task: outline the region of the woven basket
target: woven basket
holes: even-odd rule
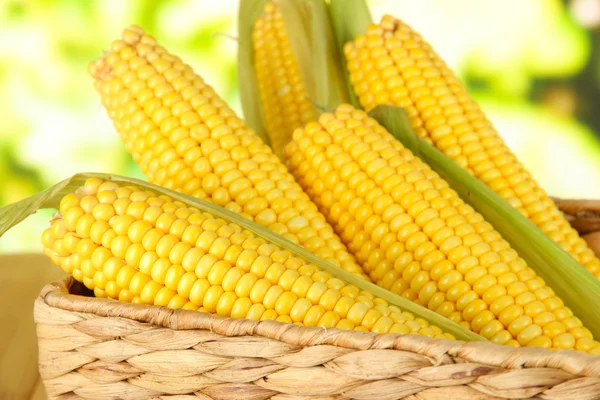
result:
[[[40,374],[51,399],[231,399],[368,399],[456,400],[465,399],[556,399],[583,400],[600,399],[600,356],[592,356],[571,351],[553,351],[536,348],[515,348],[478,342],[466,343],[409,335],[377,334],[329,329],[300,327],[272,321],[257,321],[223,318],[191,311],[125,303],[91,297],[89,291],[71,278],[44,287],[35,305],[39,353]],[[563,209],[571,207],[570,220],[580,222],[598,217],[589,208],[583,209],[580,202],[569,201],[557,204]]]

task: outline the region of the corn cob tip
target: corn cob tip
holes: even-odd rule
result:
[[[266,14],[274,14],[276,11],[277,10],[277,6],[274,1],[268,1],[265,5],[263,9],[263,15]]]
[[[129,60],[137,55],[142,56],[152,50],[158,50],[157,41],[140,27],[136,25],[131,25],[124,29],[120,38],[113,41],[110,46],[110,50],[104,51],[102,56],[97,59],[90,62],[88,66],[88,73],[96,80],[106,80],[112,78],[112,71],[119,62],[123,60]]]
[[[367,113],[364,111],[356,108],[351,105],[352,104],[343,103],[338,106],[334,111],[334,113],[352,113],[357,116],[364,118],[368,117]]]
[[[383,30],[392,31],[396,30],[398,26],[398,19],[389,14],[385,14],[382,18],[380,24],[380,25]]]
[[[103,65],[102,61],[98,59],[97,59],[88,63],[88,72],[91,76],[95,78],[99,75]]]
[[[142,38],[146,36],[145,31],[140,27],[133,24],[123,30],[122,37],[123,41],[129,45],[134,45],[141,41]]]
[[[104,80],[109,76],[111,71],[109,67],[106,62],[106,55],[103,56],[95,60],[91,61],[88,65],[88,72],[90,76],[96,80]]]

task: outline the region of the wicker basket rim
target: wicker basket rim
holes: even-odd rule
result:
[[[229,338],[237,337],[260,336],[298,347],[328,345],[356,350],[391,349],[419,354],[430,358],[436,363],[442,363],[447,356],[469,362],[510,369],[533,368],[546,368],[559,369],[578,376],[600,377],[600,357],[567,350],[556,351],[537,348],[516,348],[481,342],[463,342],[430,338],[415,335],[379,334],[314,327],[304,327],[273,321],[256,321],[221,317],[189,310],[172,310],[165,307],[118,302],[110,299],[87,297],[69,293],[76,282],[70,277],[64,280],[45,285],[40,294],[41,300],[49,306],[72,312],[91,314],[100,317],[115,317],[133,320],[175,330],[207,330]]]

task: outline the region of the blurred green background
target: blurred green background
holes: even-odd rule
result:
[[[128,24],[136,23],[154,35],[162,44],[195,68],[237,111],[241,110],[236,86],[236,40],[236,15],[238,3],[234,0],[0,0],[0,206],[19,200],[77,172],[104,172],[143,177],[121,144],[102,106],[87,71],[88,63],[100,55]],[[386,13],[398,16],[418,30],[459,74],[513,150],[552,196],[600,198],[600,79],[600,0],[419,0],[371,0],[370,4],[375,19]],[[47,226],[50,212],[39,212],[0,239],[0,252],[40,251],[39,234]]]

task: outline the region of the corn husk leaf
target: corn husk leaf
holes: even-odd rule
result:
[[[311,73],[310,65],[312,60],[311,47],[312,7],[313,0],[279,0],[277,2],[282,15],[286,32],[297,64],[305,87],[307,91],[307,95],[314,103],[316,99],[310,95],[314,93],[316,85],[315,80],[315,75]]]
[[[333,30],[329,17],[328,9],[324,0],[278,0],[279,5],[294,57],[297,63],[309,99],[313,105],[317,114],[332,110],[339,105],[348,101],[348,94],[344,77],[342,72]],[[269,144],[268,134],[257,83],[252,35],[256,19],[262,14],[264,7],[270,0],[240,0],[238,27],[239,42],[238,55],[238,70],[240,97],[246,122]]]
[[[365,0],[330,0],[329,7],[332,22],[335,34],[339,57],[344,78],[346,85],[346,90],[350,103],[357,108],[361,108],[360,104],[354,93],[349,77],[343,50],[346,43],[353,40],[358,36],[365,33],[368,27],[372,22],[372,18],[367,4]]]
[[[373,117],[407,148],[424,161],[445,180],[458,194],[461,198],[483,216],[510,244],[528,264],[555,292],[593,334],[596,338],[600,338],[600,281],[577,262],[536,226],[496,193],[441,152],[414,133],[408,116],[404,110],[395,106],[379,105],[368,114]]]
[[[283,248],[339,278],[373,294],[404,310],[412,313],[439,327],[445,332],[453,334],[458,340],[471,341],[485,341],[484,338],[449,320],[431,311],[348,272],[314,255],[302,247],[267,229],[229,210],[211,203],[168,189],[136,179],[109,174],[89,173],[80,173],[62,181],[55,185],[33,196],[7,206],[0,208],[0,236],[13,226],[17,224],[28,216],[43,208],[58,208],[61,198],[69,193],[73,193],[77,188],[83,185],[88,178],[95,178],[133,185],[157,193],[164,194],[176,200],[230,222],[235,223],[264,239]]]
[[[260,16],[265,5],[270,0],[240,0],[238,16],[238,46],[237,63],[238,85],[243,113],[246,122],[265,143],[270,145],[270,140],[267,132],[260,100],[254,65],[254,60],[252,46],[252,34],[255,20]]]
[[[298,62],[300,71],[310,99],[316,107],[318,112],[328,112],[334,109],[339,105],[348,101],[348,95],[344,76],[342,72],[338,51],[327,5],[324,0],[279,0],[282,14],[287,32],[293,32],[289,36],[292,49]]]

